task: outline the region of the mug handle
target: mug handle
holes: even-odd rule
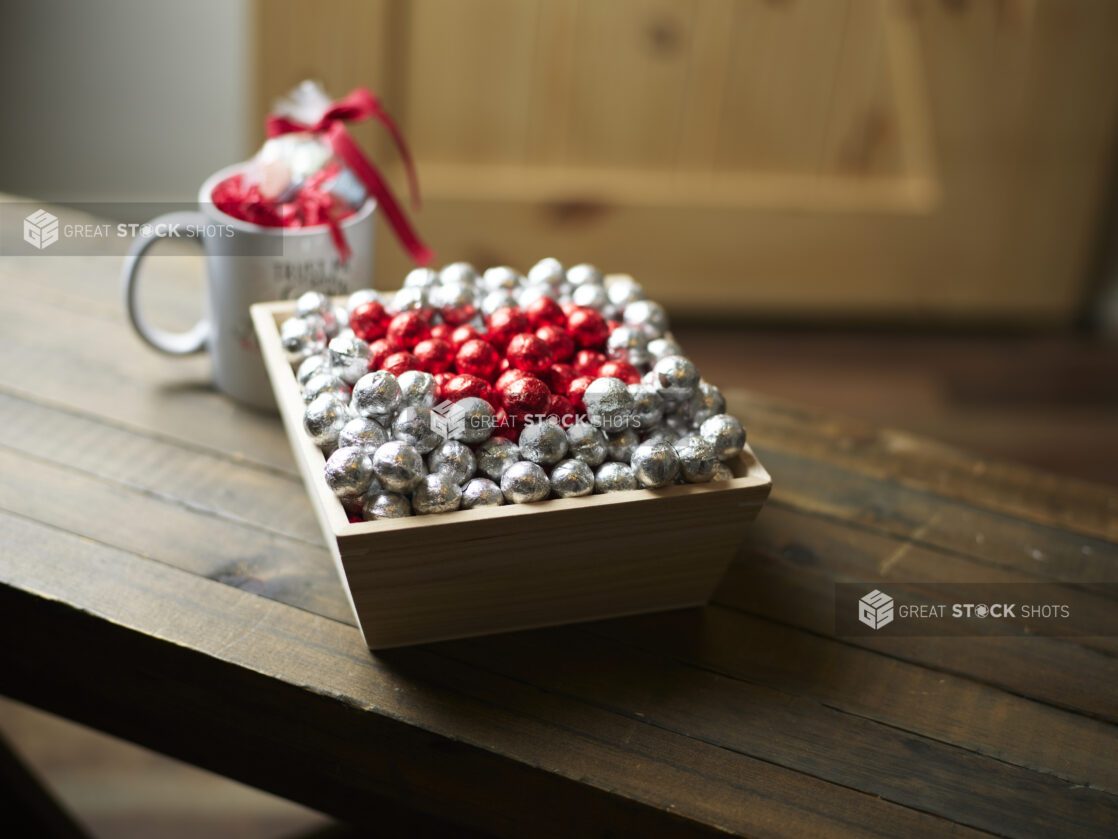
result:
[[[210,324],[205,318],[201,319],[188,331],[177,333],[169,332],[154,326],[144,319],[138,307],[138,273],[141,262],[148,248],[167,233],[158,232],[169,225],[183,225],[204,229],[207,219],[199,212],[183,211],[162,215],[149,221],[150,231],[146,233],[141,232],[133,242],[125,258],[121,275],[127,315],[134,330],[145,342],[157,350],[172,355],[185,355],[197,353],[204,349],[210,333]]]

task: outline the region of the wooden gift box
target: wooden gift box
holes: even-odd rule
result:
[[[251,312],[265,363],[296,460],[367,645],[375,649],[699,605],[708,601],[740,544],[747,524],[756,517],[771,489],[771,479],[748,447],[730,466],[736,478],[718,483],[678,485],[656,490],[646,489],[352,524],[324,480],[324,456],[302,429],[304,400],[280,342],[279,325],[294,313],[293,301],[255,304]]]

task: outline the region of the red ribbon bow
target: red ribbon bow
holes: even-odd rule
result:
[[[343,160],[364,184],[385,214],[397,237],[417,265],[428,265],[435,255],[419,238],[387,184],[346,130],[344,123],[374,118],[383,124],[392,136],[405,164],[414,208],[419,206],[418,180],[412,158],[400,131],[374,95],[366,87],[358,87],[341,99],[334,102],[318,121],[312,125],[304,124],[283,116],[269,115],[267,119],[267,137],[272,138],[288,133],[305,132],[321,134],[331,146],[337,156]],[[343,258],[349,250],[347,245],[343,253]]]

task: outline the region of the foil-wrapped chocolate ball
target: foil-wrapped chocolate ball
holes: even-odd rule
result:
[[[367,491],[374,476],[372,462],[368,450],[362,447],[352,446],[336,449],[327,460],[325,466],[325,480],[338,498],[349,498],[363,494]]]
[[[403,288],[411,288],[428,289],[438,284],[440,280],[439,273],[429,268],[423,267],[419,267],[408,272],[403,282]]]
[[[558,463],[567,454],[568,446],[567,434],[559,425],[546,421],[529,423],[524,428],[519,438],[519,446],[522,457],[526,460],[546,465]]]
[[[419,483],[412,494],[412,506],[415,513],[424,514],[447,512],[458,509],[462,498],[462,491],[451,475],[444,472],[437,472],[426,475]]]
[[[442,286],[432,290],[430,297],[433,305],[448,323],[460,324],[470,319],[476,312],[476,296],[473,286],[458,282],[444,283]]]
[[[281,324],[280,339],[288,360],[293,365],[300,364],[310,356],[322,353],[326,347],[327,339],[323,320],[319,317],[313,316],[304,318],[289,318]]]
[[[586,389],[583,395],[583,400],[589,419],[607,434],[614,433],[628,427],[634,411],[634,400],[625,382],[617,378],[603,377],[594,380]]]
[[[314,376],[320,373],[331,372],[329,356],[325,353],[321,353],[315,355],[309,356],[300,363],[296,374],[296,379],[300,385],[304,385]]]
[[[631,466],[638,482],[644,487],[655,488],[663,487],[672,483],[678,474],[680,467],[679,458],[673,446],[665,440],[645,441],[636,448],[632,455]]]
[[[513,292],[505,289],[496,289],[486,294],[482,300],[481,307],[482,313],[487,317],[502,308],[517,306],[517,298]]]
[[[487,290],[492,292],[500,289],[507,290],[517,289],[521,284],[524,278],[514,269],[507,266],[496,266],[486,270],[482,278],[482,286]]]
[[[328,393],[333,394],[342,401],[347,403],[350,401],[351,387],[330,369],[326,371],[315,374],[305,383],[303,393],[304,401],[308,404],[321,394]]]
[[[604,279],[602,272],[592,265],[584,263],[570,267],[566,273],[566,279],[572,286],[578,287],[585,285],[603,285]]]
[[[421,310],[429,306],[428,288],[415,286],[402,288],[395,293],[390,308],[397,313],[406,311]]]
[[[350,315],[360,306],[366,303],[375,302],[381,302],[379,293],[373,289],[361,289],[350,294],[346,301],[345,307],[348,315]]]
[[[692,424],[684,406],[680,405],[675,405],[673,410],[665,412],[663,422],[664,427],[668,429],[676,439],[692,433]]]
[[[518,445],[503,437],[495,437],[486,441],[477,449],[475,457],[477,470],[494,481],[500,481],[506,471],[517,462],[521,460],[520,451]]]
[[[361,339],[353,335],[340,335],[329,342],[329,354],[331,363],[337,370],[339,376],[346,382],[351,385],[355,383],[368,372],[371,355],[368,344]]]
[[[593,467],[601,465],[605,460],[608,454],[607,440],[605,435],[599,427],[584,421],[575,422],[567,431],[568,441],[568,452],[571,458],[577,459]]]
[[[432,451],[443,438],[434,430],[431,418],[431,410],[427,408],[409,406],[402,409],[393,421],[392,426],[392,432],[394,439],[412,446],[421,454],[426,454]]]
[[[472,478],[462,490],[461,508],[466,509],[472,509],[476,507],[498,506],[504,503],[504,497],[500,487],[493,481],[487,478]]]
[[[643,442],[659,441],[661,440],[673,444],[682,435],[672,432],[665,427],[661,426],[645,436]]]
[[[632,425],[643,434],[649,433],[660,424],[663,418],[663,399],[654,387],[643,383],[628,385],[634,400],[634,408]]]
[[[682,438],[674,445],[679,458],[681,474],[686,481],[693,483],[707,482],[712,479],[715,467],[718,462],[713,445],[699,435],[691,434]]]
[[[668,356],[677,355],[684,355],[682,348],[672,337],[667,337],[655,338],[649,341],[647,349],[652,359],[656,361]]]
[[[535,285],[544,284],[556,287],[566,281],[566,273],[561,263],[555,258],[549,257],[539,260],[529,271],[526,278],[528,285]]]
[[[652,371],[655,376],[655,384],[659,393],[666,401],[677,402],[689,400],[695,393],[700,380],[699,372],[693,362],[683,356],[676,355],[663,357],[655,364]]]
[[[333,393],[325,393],[318,396],[306,406],[303,422],[305,430],[314,443],[324,450],[331,450],[336,447],[341,430],[350,417],[346,404]]]
[[[410,493],[425,475],[426,471],[422,457],[415,447],[399,441],[389,441],[377,449],[372,458],[374,471],[383,486],[391,492]]]
[[[532,303],[542,298],[546,298],[554,300],[558,298],[558,293],[554,286],[544,283],[536,283],[525,286],[517,292],[516,297],[518,306],[523,309],[527,309]]]
[[[725,412],[725,399],[717,387],[705,381],[700,381],[695,394],[691,399],[688,405],[688,409],[692,422],[696,425],[700,425],[711,417]]]
[[[725,463],[719,462],[715,466],[711,481],[719,481],[730,480],[735,477],[730,469]]]
[[[434,448],[428,456],[428,468],[430,472],[445,472],[453,478],[455,483],[461,485],[474,476],[476,469],[476,461],[474,453],[466,444],[456,440],[445,440]]]
[[[385,428],[373,419],[365,417],[356,417],[346,422],[339,433],[338,442],[338,447],[349,447],[354,446],[366,448],[374,451],[389,440],[389,436]]]
[[[402,373],[396,378],[401,392],[402,405],[404,406],[432,408],[434,404],[436,393],[436,383],[434,377],[429,373],[417,370],[410,370]]]
[[[622,309],[632,303],[645,298],[644,289],[631,278],[623,277],[615,280],[607,285],[606,289],[610,302],[615,306]]]
[[[600,312],[610,305],[608,296],[604,288],[600,285],[591,283],[575,287],[571,296],[572,302],[579,306],[585,306]]]
[[[380,370],[363,375],[354,385],[350,403],[358,414],[376,419],[384,423],[390,422],[397,412],[402,402],[403,396],[398,380],[391,372]]]
[[[472,287],[477,284],[479,277],[475,267],[467,262],[461,261],[446,265],[439,273],[439,280],[444,286],[451,285],[461,285]]]
[[[623,324],[639,329],[650,338],[660,338],[668,331],[668,319],[666,311],[662,305],[653,301],[643,300],[637,300],[625,306],[623,314]]]
[[[594,472],[588,464],[581,460],[571,458],[560,462],[553,468],[550,479],[553,492],[560,497],[578,497],[591,494],[595,486],[595,479]]]
[[[647,348],[648,341],[647,337],[639,328],[632,326],[619,326],[612,331],[607,340],[606,353],[609,358],[626,362],[638,367],[647,364],[650,358]]]
[[[372,494],[367,497],[362,509],[362,515],[365,520],[370,520],[407,517],[412,515],[411,504],[406,496],[392,492],[381,492],[383,493]]]
[[[721,413],[713,416],[705,420],[701,425],[699,431],[701,437],[713,446],[716,458],[720,461],[726,461],[740,454],[745,446],[746,438],[746,431],[740,420],[728,414]]]
[[[607,435],[607,446],[608,456],[610,460],[626,463],[630,462],[634,452],[639,444],[639,436],[633,429],[627,428],[615,434]]]
[[[528,503],[546,499],[550,492],[550,482],[542,467],[535,463],[528,461],[519,461],[511,466],[502,476],[500,486],[505,499],[514,503]]]
[[[311,314],[325,315],[332,311],[332,303],[326,295],[316,291],[306,291],[297,298],[295,306],[295,317],[304,318]]]
[[[496,419],[492,406],[484,399],[474,396],[469,396],[458,400],[451,411],[456,412],[459,422],[456,427],[450,422],[450,436],[470,445],[475,445],[488,439],[494,432],[496,425]],[[451,421],[451,416],[448,412],[447,419]]]
[[[637,485],[632,468],[626,464],[611,461],[601,465],[595,474],[595,491],[600,493],[636,489]]]

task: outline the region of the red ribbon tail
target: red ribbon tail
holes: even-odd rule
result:
[[[341,122],[332,122],[324,133],[336,153],[344,160],[369,190],[378,203],[397,236],[416,264],[422,266],[430,264],[434,258],[434,253],[422,242],[399,205],[397,200],[389,187],[352,139]],[[415,176],[409,155],[405,159],[410,175]],[[389,130],[396,134],[393,125]]]
[[[337,219],[332,214],[327,217],[327,223],[330,231],[331,237],[339,256],[339,261],[343,266],[348,264],[349,260],[352,255],[352,251]]]

